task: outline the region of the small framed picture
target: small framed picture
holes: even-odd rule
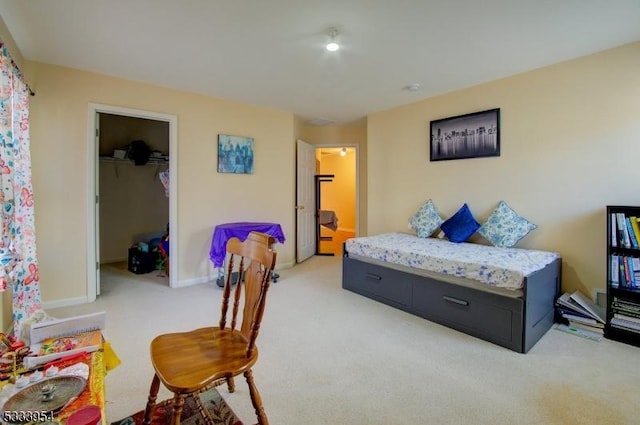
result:
[[[430,121],[430,161],[436,161],[483,157],[500,156],[500,108],[442,119]]]
[[[218,134],[218,165],[217,172],[222,173],[249,174],[253,174],[254,166],[254,139],[250,137],[234,136],[232,135]]]

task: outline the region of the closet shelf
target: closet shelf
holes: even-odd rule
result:
[[[129,159],[124,159],[109,157],[100,157],[99,160],[100,162],[109,163],[122,164],[126,164],[135,165],[133,160]],[[160,159],[150,158],[148,162],[143,165],[164,165],[169,164],[169,159]]]

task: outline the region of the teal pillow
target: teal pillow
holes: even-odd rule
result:
[[[486,221],[480,228],[478,232],[493,245],[499,247],[513,247],[519,241],[531,232],[537,228],[537,225],[520,216],[503,201],[500,201],[498,205],[490,215]]]
[[[412,229],[417,233],[418,237],[425,238],[429,238],[443,222],[443,220],[437,212],[431,198],[423,204],[415,214],[410,217],[409,222]]]
[[[440,226],[442,230],[451,242],[459,243],[464,242],[470,238],[478,229],[480,225],[473,216],[466,202],[457,212]]]

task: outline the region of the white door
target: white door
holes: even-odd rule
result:
[[[315,174],[315,148],[311,145],[298,139],[297,144],[297,195],[296,200],[297,222],[297,248],[296,257],[298,264],[315,254],[315,182],[314,178]]]
[[[100,209],[99,174],[99,165],[98,154],[95,157],[94,177],[95,181],[95,208],[94,212],[95,216],[95,263],[96,295],[100,295],[101,291],[100,276],[100,217],[99,213]],[[99,152],[99,135],[100,131],[99,124],[100,120],[98,111],[95,115],[96,130],[95,135],[95,152]]]

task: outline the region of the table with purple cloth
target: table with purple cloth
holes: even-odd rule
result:
[[[246,239],[248,235],[251,231],[255,231],[267,234],[275,238],[279,243],[285,243],[285,236],[280,225],[276,223],[262,222],[235,222],[233,223],[226,223],[215,226],[209,255],[210,259],[215,267],[222,267],[226,256],[226,245],[228,240],[233,237],[236,237],[242,241]]]

